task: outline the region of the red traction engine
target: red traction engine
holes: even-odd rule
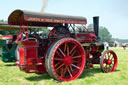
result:
[[[21,32],[17,37],[21,38],[18,42],[17,40],[18,48],[17,53],[18,59],[17,64],[21,70],[26,72],[29,73],[45,73],[47,72],[50,76],[59,81],[70,81],[78,78],[82,73],[85,67],[88,68],[92,68],[94,64],[100,64],[101,70],[106,73],[115,71],[117,66],[117,58],[116,54],[112,51],[108,50],[103,53],[102,53],[104,50],[104,46],[102,42],[98,41],[99,40],[98,33],[98,27],[99,27],[98,23],[99,19],[98,17],[94,17],[94,32],[92,31],[88,31],[84,25],[87,23],[86,18],[78,16],[73,16],[61,15],[44,13],[40,13],[27,11],[19,10],[15,10],[15,11],[11,13],[8,19],[8,24],[13,25],[18,25],[22,26],[22,28]],[[30,34],[28,27],[26,31],[24,30],[24,26],[33,26],[50,27],[51,29],[50,33],[40,35],[38,34]]]

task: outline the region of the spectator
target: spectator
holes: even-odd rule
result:
[[[104,47],[105,45],[106,50],[109,50],[109,43],[108,42],[104,42]]]
[[[125,51],[126,47],[126,43],[123,43],[122,46],[124,49]]]

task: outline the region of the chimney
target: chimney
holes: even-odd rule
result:
[[[95,16],[94,18],[93,16],[93,24],[94,32],[96,36],[97,41],[99,38],[99,16]]]

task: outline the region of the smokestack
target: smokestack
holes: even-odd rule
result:
[[[46,9],[47,1],[49,0],[43,0],[42,9],[41,7],[41,12],[44,12],[45,7]]]
[[[94,18],[93,16],[93,26],[94,30],[97,40],[99,39],[99,16],[95,16]]]

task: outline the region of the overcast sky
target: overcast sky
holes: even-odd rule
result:
[[[100,16],[100,26],[104,26],[104,27],[108,28],[109,32],[111,33],[113,38],[115,38],[128,39],[128,0],[48,0],[47,6],[45,10],[45,12],[52,13],[65,14],[70,15],[74,15],[83,16],[87,18],[88,22],[88,24],[92,23],[92,17],[95,16]],[[41,10],[42,4],[42,0],[1,0],[0,3],[0,19],[8,20],[7,19],[10,13],[16,9],[21,9],[26,10],[35,11],[39,12]]]

